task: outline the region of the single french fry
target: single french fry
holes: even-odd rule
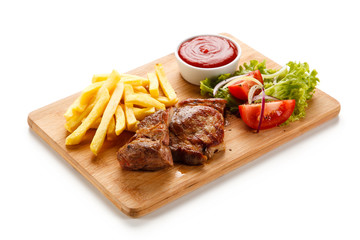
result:
[[[127,99],[132,95],[135,93],[134,92],[133,87],[129,84],[125,84],[124,87],[124,101],[125,105],[124,109],[125,111],[126,125],[126,129],[130,131],[135,131],[138,122],[136,118],[135,117],[133,109],[133,104],[131,103],[127,103]]]
[[[173,106],[178,102],[178,98],[176,98],[172,100],[171,100],[165,96],[160,96],[155,99],[162,103],[167,107],[169,107]]]
[[[134,107],[133,109],[134,113],[136,119],[140,121],[144,119],[146,117],[154,113],[155,113],[155,107],[139,108]]]
[[[151,96],[155,98],[157,98],[159,95],[159,82],[157,77],[155,73],[151,72],[153,73],[149,73],[147,74],[149,81],[149,91]]]
[[[149,93],[144,86],[133,86],[134,92],[136,93],[140,93],[138,92],[143,93]]]
[[[80,104],[80,97],[82,96],[79,96],[70,106],[67,110],[64,115],[65,119],[67,120],[73,117],[76,111],[75,110],[76,106]]]
[[[111,74],[94,74],[92,79],[92,83],[94,83],[104,81],[108,79],[110,75]]]
[[[115,70],[113,70],[109,76],[110,77],[106,80],[104,82],[101,88],[103,89],[106,88],[109,92],[110,93],[115,88],[117,84],[120,80],[121,77],[119,73]]]
[[[124,106],[125,105],[121,104],[119,105],[118,105],[116,110],[115,113],[115,131],[116,135],[119,135],[125,130],[126,126],[126,122],[124,110]]]
[[[76,114],[76,112],[80,113],[83,112],[88,105],[91,100],[94,96],[95,94],[103,84],[103,82],[99,82],[90,85],[83,90],[81,94],[72,104],[67,110],[65,114],[64,113],[64,117],[68,120]]]
[[[113,116],[110,121],[107,131],[106,135],[106,139],[110,141],[116,140],[117,136],[115,132],[115,120],[114,116]]]
[[[129,104],[128,103],[144,107],[155,107],[156,109],[160,109],[165,110],[165,108],[166,108],[164,104],[153,98],[152,98],[150,94],[139,93],[135,93],[127,96],[126,100],[125,98],[125,103]]]
[[[92,99],[90,103],[82,113],[76,111],[74,112],[72,117],[67,119],[65,125],[65,129],[70,132],[71,132],[75,131],[89,114],[95,105],[95,99]]]
[[[163,68],[162,64],[159,63],[155,65],[155,71],[158,78],[158,80],[162,90],[166,96],[167,97],[171,100],[170,101],[174,100],[177,96],[173,88],[167,78],[165,74],[164,68]]]
[[[116,109],[119,104],[123,94],[124,90],[124,85],[122,82],[118,82],[116,87],[107,105],[103,114],[102,119],[90,145],[90,148],[92,152],[96,155],[98,154],[104,142],[109,125],[109,124],[115,113]]]
[[[67,131],[71,133],[77,129],[80,125],[82,121],[84,118],[83,116],[85,115],[84,112],[82,113],[77,113],[74,115],[69,119],[65,122],[64,126]]]
[[[104,110],[110,98],[110,95],[108,90],[107,89],[103,89],[100,93],[100,97],[98,101],[96,103],[89,114],[86,118],[77,129],[68,136],[65,143],[67,145],[74,145],[79,144],[86,133],[87,131],[96,119],[100,117]]]
[[[124,84],[124,101],[126,101],[127,97],[132,94],[134,94],[134,90],[132,85],[128,84]]]
[[[94,97],[97,92],[104,83],[105,82],[97,82],[92,84],[83,90],[80,96],[80,99],[78,104],[74,106],[75,111],[81,112],[84,111],[87,106],[92,98]]]
[[[148,85],[149,81],[148,79],[140,78],[134,78],[124,77],[119,80],[125,84],[130,84],[134,86],[144,86]]]
[[[90,125],[90,127],[88,128],[93,129],[97,129],[99,126],[101,121],[101,117],[97,119]]]
[[[130,131],[136,131],[138,122],[139,122],[135,117],[133,109],[133,104],[127,104],[126,102],[125,107],[125,112],[127,128],[126,129]]]

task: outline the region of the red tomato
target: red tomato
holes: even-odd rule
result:
[[[242,100],[247,100],[248,98],[248,93],[252,85],[249,84],[250,81],[242,81],[242,82],[235,84],[237,85],[232,85],[228,87],[230,94],[236,98]]]
[[[290,117],[294,110],[295,106],[295,100],[280,100],[278,101],[266,102],[262,122],[260,129],[266,129],[274,127],[279,125],[283,123]],[[261,107],[261,103],[256,104],[249,104],[239,105],[239,110],[241,117],[245,123],[245,124],[254,129],[258,129],[259,122],[260,118]]]
[[[251,72],[248,74],[246,75],[249,76],[250,76],[258,80],[263,84],[263,79],[261,74],[259,70],[254,70],[256,71]]]
[[[249,80],[241,80],[237,82],[236,82],[230,86],[228,88],[231,95],[241,100],[246,100],[248,99],[248,95],[250,88],[257,84],[253,81]],[[251,72],[246,76],[250,76],[258,80],[263,84],[263,79],[261,74],[259,70],[257,70],[252,72]]]

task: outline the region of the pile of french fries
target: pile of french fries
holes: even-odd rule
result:
[[[64,115],[66,120],[65,129],[71,133],[66,139],[66,145],[75,145],[80,143],[89,129],[97,129],[90,145],[91,151],[97,156],[105,140],[114,140],[125,130],[133,132],[137,130],[137,124],[147,116],[153,114],[156,110],[165,109],[176,104],[178,100],[176,93],[167,79],[162,64],[155,64],[155,72],[147,73],[147,78],[129,74],[119,74],[115,69],[109,74],[98,74],[93,76],[92,84],[83,90],[80,96],[73,102]]]

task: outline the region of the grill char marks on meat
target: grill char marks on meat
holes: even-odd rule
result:
[[[129,143],[120,148],[116,154],[122,168],[128,170],[144,170],[153,171],[173,166],[173,161],[171,151],[169,147],[169,126],[171,109],[166,110],[161,110],[147,117],[138,124],[138,129],[133,137],[129,141]]]
[[[208,159],[212,157],[214,153],[225,149],[224,141],[224,119],[223,115],[226,103],[225,99],[189,99],[179,102],[178,107],[174,112],[169,126],[170,134],[170,147],[174,161],[178,162],[182,162],[189,165],[197,165],[204,164]]]

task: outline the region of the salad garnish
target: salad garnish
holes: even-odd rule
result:
[[[295,107],[293,112],[284,124],[298,120],[305,117],[305,110],[308,105],[307,101],[311,99],[315,91],[316,86],[319,81],[316,70],[310,70],[308,62],[295,62],[291,61],[278,70],[266,68],[266,61],[260,62],[256,60],[252,60],[248,63],[244,63],[235,73],[224,74],[215,79],[206,79],[200,82],[201,95],[206,96],[226,99],[228,103],[227,108],[233,113],[238,113],[238,105],[255,103],[278,100],[295,100]],[[241,90],[246,92],[246,99],[237,97],[229,91],[229,87],[233,88],[235,84],[241,88],[247,87],[249,89]],[[259,77],[257,71],[261,73]]]

